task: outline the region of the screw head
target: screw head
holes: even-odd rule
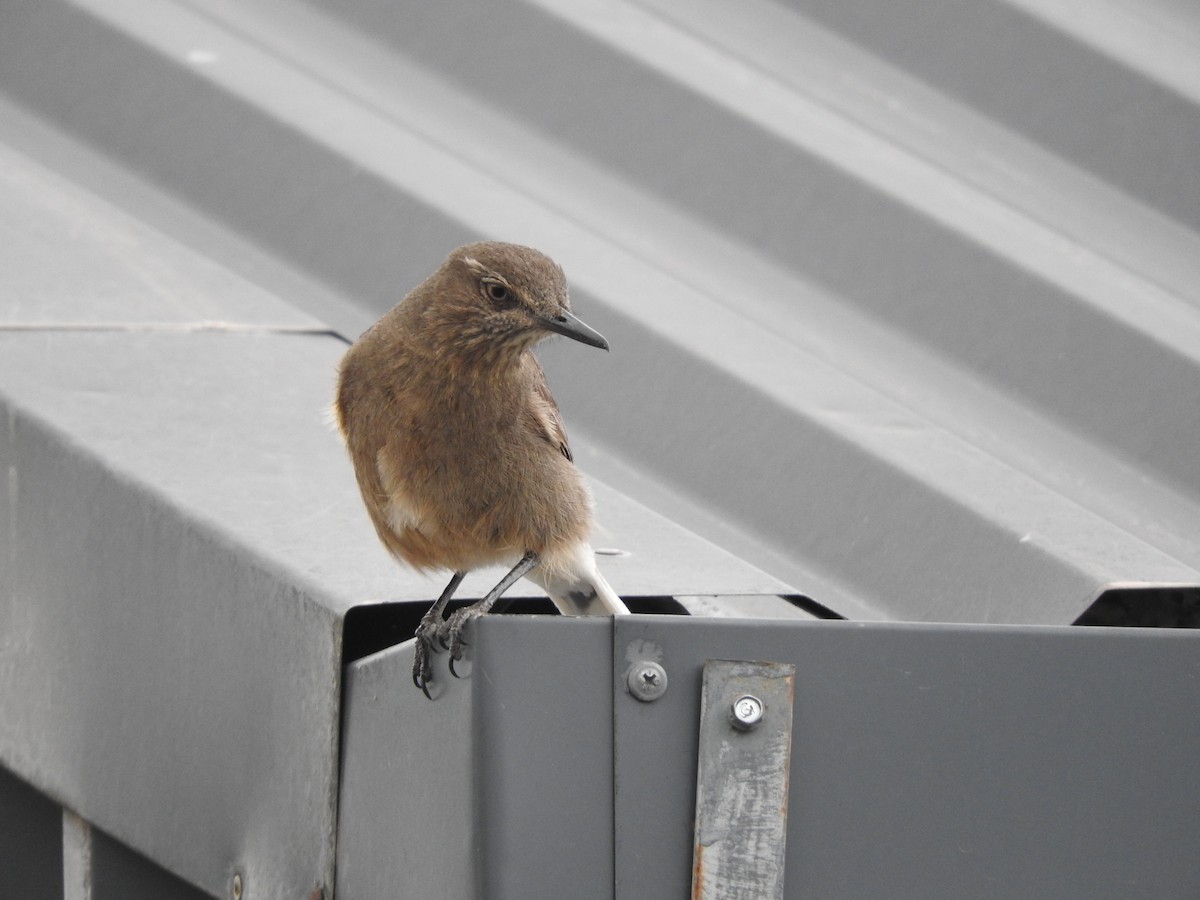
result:
[[[731,720],[733,727],[739,730],[748,731],[758,726],[762,720],[765,709],[763,703],[757,696],[747,694],[739,697],[734,701],[731,707]]]
[[[232,900],[242,900],[244,892],[243,880],[240,872],[235,872],[232,877],[231,890]]]
[[[668,683],[667,673],[659,663],[651,661],[640,661],[631,666],[627,675],[627,687],[632,696],[643,702],[651,702],[660,698],[666,691]]]

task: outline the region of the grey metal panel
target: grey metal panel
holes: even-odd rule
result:
[[[430,702],[411,685],[412,645],[410,641],[348,666],[339,840],[337,897],[427,896],[509,898],[547,897],[606,898],[613,897],[613,791],[611,661],[611,621],[550,617],[495,616],[478,630],[462,680],[450,678],[443,655],[436,657],[435,702]]]
[[[29,781],[209,893],[222,894],[235,867],[276,896],[301,896],[332,879],[341,619],[326,599],[307,593],[300,577],[283,578],[268,556],[230,553],[229,537],[200,517],[182,517],[156,490],[171,491],[171,481],[131,486],[113,456],[151,476],[155,453],[164,452],[179,466],[188,447],[211,451],[202,421],[187,422],[186,392],[173,395],[181,416],[138,420],[136,402],[148,389],[182,386],[142,379],[140,392],[121,378],[123,366],[154,357],[181,380],[200,378],[178,347],[157,347],[143,335],[3,335],[5,392],[22,387],[15,366],[57,400],[58,426],[80,409],[70,403],[87,392],[96,424],[110,431],[107,447],[93,436],[87,448],[106,452],[98,458],[83,451],[78,432],[60,431],[8,403],[8,439],[0,455],[10,478],[5,522],[12,567],[6,571],[0,618],[4,623],[5,690],[0,695],[0,760]],[[244,468],[234,477],[198,482],[199,473],[176,467],[176,480],[224,498],[250,471]],[[89,376],[71,393],[43,366],[71,354],[71,377]],[[173,431],[179,443],[167,449],[160,438]],[[210,363],[221,351],[209,346]]]
[[[817,617],[811,612],[781,597],[749,596],[711,596],[705,597],[677,595],[674,599],[680,603],[690,615],[749,618],[785,619],[789,618],[804,619]]]
[[[1184,83],[1129,48],[1109,56],[1091,23],[1122,8],[1110,2],[1072,31],[1051,6],[987,3],[924,19],[899,6],[880,17],[859,4],[744,5],[733,22],[720,4],[497,4],[465,16],[460,6],[266,3],[246,8],[217,1],[197,4],[7,3],[2,13],[0,75],[7,137],[88,183],[179,238],[166,240],[7,153],[10,253],[25,278],[58,258],[73,260],[56,296],[42,279],[20,283],[63,308],[9,309],[9,322],[196,324],[210,319],[228,294],[249,324],[309,328],[312,322],[179,246],[205,218],[352,298],[358,307],[321,298],[320,316],[351,334],[430,268],[452,243],[483,233],[534,241],[557,255],[621,354],[610,359],[546,353],[563,406],[582,431],[581,461],[595,474],[780,576],[775,580],[688,536],[602,482],[597,494],[617,547],[635,554],[608,560],[617,587],[664,594],[778,591],[782,580],[853,616],[1068,623],[1107,585],[1197,583],[1195,435],[1197,243],[1176,153],[1197,119]],[[359,599],[428,594],[427,583],[393,575],[357,515],[344,464],[309,431],[304,448],[347,489],[308,499],[311,519],[289,517],[295,470],[268,484],[282,499],[254,515],[197,485],[180,485],[175,444],[118,467],[291,572],[295,562],[344,609]],[[37,415],[63,398],[26,378],[14,408]],[[330,508],[340,526],[316,556],[300,532]],[[1180,9],[1150,3],[1132,21],[1152,29],[1190,21]],[[1022,66],[997,67],[992,28],[1020,43]],[[116,174],[53,131],[59,128],[111,158]],[[169,383],[142,423],[171,421]],[[338,350],[333,341],[296,365],[330,368]],[[66,433],[114,447],[115,431],[71,428]],[[230,236],[205,250],[245,266]],[[38,337],[23,345],[28,360],[58,339]],[[209,411],[215,428],[238,409],[229,402]],[[268,460],[275,426],[257,449]]]
[[[342,345],[325,326],[352,337],[463,240],[484,235],[537,243],[566,265],[580,310],[614,342],[611,357],[549,346],[543,356],[599,501],[606,574],[621,593],[706,596],[804,592],[850,618],[1067,624],[1109,586],[1200,585],[1200,489],[1193,399],[1200,384],[1200,255],[1190,148],[1197,124],[1196,17],[1167,0],[1098,0],[1082,15],[1064,0],[912,5],[644,0],[454,3],[12,0],[0,6],[0,397],[8,490],[0,494],[0,761],[179,874],[218,894],[239,864],[257,890],[308,891],[332,876],[340,620],[356,603],[430,597],[438,583],[397,570],[373,541],[342,452],[320,420]],[[525,817],[531,774],[518,766],[493,783],[478,812],[495,825],[474,847],[528,853],[500,823]],[[1102,636],[1029,635],[999,638],[1036,672],[1041,652],[1094,669]],[[383,800],[359,783],[360,815],[341,861],[370,864]],[[1121,693],[1160,664],[1133,652],[1097,682]],[[526,653],[496,664],[537,669],[539,630],[498,623]],[[1088,729],[1109,721],[1097,703],[1073,713],[1054,685],[1058,713]],[[874,845],[950,868],[927,847],[901,846],[866,823]],[[998,680],[1032,703],[1034,689],[987,656]],[[1179,809],[1144,770],[1133,777],[1171,816]],[[1023,761],[1039,747],[977,727]],[[569,737],[597,739],[588,698]],[[486,708],[476,726],[502,736],[504,707]],[[894,747],[896,764],[913,752],[948,752],[915,739]],[[357,743],[356,759],[386,768],[386,752]],[[521,878],[481,848],[497,881]],[[593,841],[573,865],[597,878]],[[387,668],[372,675],[404,684],[402,660]],[[539,730],[522,736],[542,753],[554,748]],[[1032,845],[1008,834],[999,845],[1032,854]],[[377,709],[373,730],[404,729]],[[533,723],[536,691],[515,706]],[[1018,714],[988,693],[1010,723]]]
[[[613,897],[613,787],[612,694],[599,676],[611,668],[611,619],[549,618],[543,628],[530,627],[536,620],[509,616],[480,631],[469,675],[477,692],[486,683],[490,691],[478,695],[475,769],[481,806],[479,821],[482,896],[517,899],[540,895],[606,899]],[[520,686],[516,692],[492,693],[505,685]]]
[[[1200,696],[1194,688],[1200,665],[1194,633],[1176,631],[780,622],[641,616],[616,620],[614,642],[617,898],[689,897],[697,732],[703,664],[709,658],[765,659],[796,664],[786,883],[787,897],[1073,897],[1188,896],[1200,889],[1200,866],[1190,848],[1190,833],[1200,811],[1200,777],[1191,761],[1200,735]],[[654,646],[671,681],[667,693],[655,703],[640,703],[623,690],[626,659]]]
[[[157,327],[165,329],[241,328],[324,331],[323,323],[176,242],[67,181],[33,160],[0,142],[0,265],[4,272],[4,302],[0,309],[0,328],[69,328]]]
[[[829,0],[784,0],[794,9],[823,23],[1003,123],[1194,228],[1200,227],[1200,191],[1195,178],[1195,148],[1200,141],[1199,81],[1193,64],[1173,78],[1153,58],[1196,45],[1200,28],[1195,9],[1176,2],[1109,0],[1066,16],[1067,4],[1053,0],[981,0],[973,3],[933,2],[878,4]],[[1124,33],[1136,33],[1146,43],[1122,60],[1111,45]],[[958,37],[953,45],[935,38],[949,33]],[[1109,44],[1096,46],[1096,35]]]
[[[1060,6],[994,3],[923,21],[904,51],[859,6],[694,3],[498,3],[469,13],[458,4],[256,3],[122,4],[95,1],[6,6],[0,87],[12,101],[113,158],[144,184],[119,199],[166,230],[193,236],[205,218],[348,297],[312,300],[322,319],[352,334],[426,272],[453,242],[484,234],[540,244],[567,265],[582,308],[618,348],[610,359],[547,351],[551,377],[590,472],[841,613],[859,618],[1070,623],[1109,585],[1200,584],[1200,552],[1189,538],[1200,524],[1190,398],[1200,386],[1199,243],[1185,216],[1140,182],[1175,183],[1168,157],[1195,118],[1178,66],[1137,62],[1137,45],[1097,52],[1098,21],[1117,22],[1115,0],[1065,36]],[[1144,167],[1137,155],[1081,156],[1049,132],[1075,130],[1070,117],[1040,133],[962,89],[962,81],[1019,96],[1050,73],[1059,50],[1112,89],[1080,103],[1078,135],[1103,125],[1100,110],[1135,109],[1144,134],[1163,135],[1163,165]],[[1024,40],[1008,82],[922,66],[921,40],[942,53],[990,39],[975,27],[986,19]],[[666,592],[715,593],[725,588],[669,584],[694,570],[688,565],[645,569]],[[1189,21],[1183,12],[1153,3],[1132,17],[1141,28]],[[236,266],[249,256],[218,241],[209,248]],[[1079,97],[1083,81],[1066,79],[1056,102]],[[1169,85],[1170,102],[1127,103]],[[175,197],[176,206],[154,198],[154,183]],[[1192,32],[1172,29],[1176,47]]]
[[[472,771],[477,737],[471,723],[475,698],[470,683],[460,687],[451,681],[443,656],[435,659],[435,686],[448,685],[452,689],[439,691],[436,705],[410,690],[413,655],[411,641],[355,662],[346,667],[341,758],[336,895],[343,900],[443,894],[465,898],[478,895],[475,776]]]
[[[690,895],[702,670],[712,658],[764,659],[796,665],[785,897],[1073,897],[1190,896],[1200,889],[1200,864],[1190,851],[1192,826],[1200,812],[1200,778],[1191,762],[1200,732],[1200,663],[1193,631],[914,625],[634,616],[611,621],[505,616],[477,622],[467,678],[451,680],[439,656],[440,695],[432,704],[410,687],[411,645],[400,645],[353,664],[348,679],[338,896],[360,897],[442,891],[464,897],[593,896],[682,898]],[[641,703],[625,690],[630,662],[657,657],[670,677],[661,699]]]

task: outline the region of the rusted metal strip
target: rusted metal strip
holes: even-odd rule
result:
[[[692,893],[693,900],[783,900],[794,675],[795,666],[781,663],[710,660],[705,663],[700,723]]]

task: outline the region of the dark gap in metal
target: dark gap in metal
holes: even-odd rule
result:
[[[421,619],[434,601],[430,600],[417,602],[395,602],[363,605],[351,608],[346,615],[343,628],[343,665],[348,664],[412,638]],[[552,601],[544,598],[500,598],[490,614],[525,615],[553,615],[558,612]],[[687,615],[686,609],[672,597],[660,596],[623,597],[632,612],[642,614]],[[448,606],[448,612],[473,603],[477,597],[453,600]]]
[[[623,596],[622,599],[631,612],[638,614],[673,615],[688,615],[687,609],[672,596]]]
[[[0,897],[63,897],[63,810],[57,803],[4,767],[0,766],[0,827],[0,844],[3,863],[0,867]]]
[[[794,594],[790,595],[778,595],[792,605],[804,611],[818,619],[829,620],[845,620],[845,616],[839,614],[809,597],[801,594]]]
[[[351,608],[346,614],[343,626],[342,660],[345,665],[402,642],[412,637],[421,617],[432,603],[385,603],[364,605]]]
[[[343,666],[412,638],[420,621],[434,601],[415,602],[396,602],[364,605],[351,608],[346,615],[343,630]],[[557,611],[549,598],[500,598],[490,614],[553,614]],[[475,602],[476,598],[452,600],[447,608],[447,613]]]
[[[1179,628],[1200,628],[1200,586],[1177,586],[1173,587],[1117,588],[1103,592],[1073,624],[1083,626]]]
[[[91,858],[94,863],[91,870],[91,889],[88,895],[94,897],[146,898],[155,897],[176,900],[211,900],[209,894],[186,882],[165,868],[160,863],[123,843],[93,825],[91,832],[92,839]]]

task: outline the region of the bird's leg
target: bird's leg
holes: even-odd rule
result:
[[[436,651],[435,641],[440,639],[447,631],[447,624],[443,617],[444,611],[453,594],[465,576],[465,571],[456,571],[438,599],[423,617],[415,633],[416,641],[414,655],[413,676],[414,684],[429,698],[428,684],[432,679],[431,657]]]
[[[463,640],[462,633],[468,622],[486,614],[501,595],[518,580],[539,564],[541,558],[533,551],[527,551],[520,560],[485,597],[470,606],[457,610],[448,621],[449,648],[451,657],[449,667],[452,674],[458,677],[453,664],[463,657],[463,648],[468,644]]]

